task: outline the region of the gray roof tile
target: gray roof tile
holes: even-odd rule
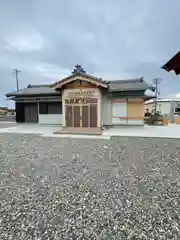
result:
[[[12,92],[5,95],[8,97],[14,96],[35,95],[47,95],[45,94],[54,95],[58,95],[59,93],[60,92],[56,91],[52,88],[46,85],[28,85],[28,87],[20,90],[18,91]]]
[[[144,90],[151,89],[151,91],[153,87],[147,84],[143,79],[144,78],[139,78],[137,79],[119,80],[115,80],[107,82],[106,80],[106,84],[107,83],[109,87],[109,91],[115,92],[116,91],[121,91]],[[21,96],[40,95],[60,95],[60,93],[49,86],[47,85],[28,85],[27,88],[22,89],[18,91],[13,92],[6,94],[7,97],[11,97],[15,96],[16,97]]]
[[[143,79],[144,78],[139,78],[135,79],[121,80],[114,80],[109,82],[109,90],[112,91],[130,91],[135,90],[133,91],[139,90],[143,90],[152,89],[153,87],[145,82]]]

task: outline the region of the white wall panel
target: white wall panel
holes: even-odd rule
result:
[[[62,124],[63,118],[62,119],[62,114],[39,114],[39,124]]]
[[[112,125],[112,105],[111,101],[107,96],[103,96],[102,101],[102,105],[101,103],[102,109],[101,113],[102,119],[102,124],[105,125]]]
[[[112,113],[113,117],[126,117],[127,115],[127,103],[125,102],[113,102],[112,106],[113,108],[113,109]]]
[[[112,124],[126,124],[126,120],[125,119],[121,119],[121,117],[127,117],[127,102],[118,102],[116,101],[112,103]]]
[[[144,125],[144,120],[129,120],[128,118],[127,125]]]

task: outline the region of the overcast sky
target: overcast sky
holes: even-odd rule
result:
[[[7,105],[4,94],[12,91],[16,89],[16,84],[12,72],[12,68],[19,68],[21,71],[19,79],[21,89],[28,84],[37,84],[50,83],[60,79],[71,73],[75,64],[79,63],[85,68],[88,73],[108,80],[144,77],[146,81],[151,82],[154,77],[161,77],[163,80],[161,84],[161,92],[163,96],[175,93],[180,91],[180,77],[172,73],[167,73],[160,67],[180,49],[180,23],[179,19],[180,5],[179,0],[104,0],[33,0],[29,1],[19,0],[8,0],[0,2],[0,77],[1,81],[0,96],[0,104]]]

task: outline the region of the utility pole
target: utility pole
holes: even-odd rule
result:
[[[21,71],[16,68],[14,70],[13,68],[12,74],[15,75],[16,81],[16,86],[18,92],[19,90],[19,74]]]
[[[159,97],[160,93],[160,84],[162,80],[161,78],[155,78],[154,77],[153,82],[155,85],[155,90],[156,88],[155,93],[155,110],[154,108],[155,111],[155,115],[157,111],[157,101]]]

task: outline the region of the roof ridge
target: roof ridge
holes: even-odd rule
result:
[[[144,81],[143,77],[138,78],[127,79],[119,80],[112,80],[108,81],[111,83],[114,82],[112,83],[116,82],[114,83],[122,82],[120,83],[125,82],[123,83],[132,82],[143,82]]]
[[[47,87],[51,87],[51,85],[49,84],[41,84],[37,85],[39,84],[36,85],[28,84],[26,88],[34,88]]]

